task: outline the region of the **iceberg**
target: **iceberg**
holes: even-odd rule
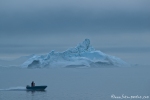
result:
[[[55,52],[53,49],[50,53],[43,55],[34,55],[22,64],[21,68],[37,68],[54,67],[97,67],[114,66],[126,66],[127,64],[127,63],[119,58],[118,58],[114,56],[108,55],[98,50],[96,50],[90,45],[90,41],[89,39],[85,39],[82,43],[78,44],[76,47],[68,49],[68,50],[61,52]]]

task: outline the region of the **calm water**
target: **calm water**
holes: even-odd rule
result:
[[[137,95],[142,96],[150,96],[150,74],[149,72],[150,68],[149,66],[145,67],[144,66],[143,67],[139,67],[117,68],[60,68],[38,69],[32,69],[10,68],[1,68],[0,71],[0,100],[112,100],[111,95],[122,96],[120,95],[133,96]],[[33,92],[25,90],[25,86],[31,83],[31,81],[35,81],[36,86],[37,85],[47,85],[46,91],[37,91]],[[132,100],[136,100],[138,99],[134,99]]]

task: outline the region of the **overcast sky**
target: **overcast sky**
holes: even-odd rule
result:
[[[1,50],[0,51],[1,57],[3,57],[7,54],[11,55],[10,54],[18,52],[19,53],[32,54],[37,52],[34,51],[38,51],[37,53],[49,51],[53,49],[59,50],[63,50],[69,47],[69,46],[73,46],[87,38],[91,39],[92,44],[96,47],[135,47],[148,47],[149,40],[150,26],[150,0],[0,0],[0,46]],[[38,49],[42,47],[44,49]],[[49,48],[45,47],[49,46]]]
[[[24,33],[33,33],[42,32],[46,33],[48,32],[52,34],[54,33],[67,32],[94,32],[92,31],[99,32],[108,32],[113,31],[117,32],[124,31],[148,31],[150,30],[149,25],[150,27],[150,1],[148,0],[1,0],[0,3],[0,32],[1,34]]]

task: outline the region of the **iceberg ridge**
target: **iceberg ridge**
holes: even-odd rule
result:
[[[128,64],[119,58],[112,56],[106,54],[100,51],[96,50],[90,45],[90,41],[89,39],[85,39],[82,43],[78,44],[75,48],[71,48],[63,52],[58,52],[52,51],[49,53],[45,55],[35,55],[27,60],[22,65],[23,68],[36,68],[53,67],[77,67],[81,66],[88,67],[93,67],[110,66],[108,65],[115,66],[125,66]]]

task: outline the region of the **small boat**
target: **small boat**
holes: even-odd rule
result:
[[[39,91],[46,90],[44,89],[48,86],[31,86],[27,85],[26,88],[28,90]]]

